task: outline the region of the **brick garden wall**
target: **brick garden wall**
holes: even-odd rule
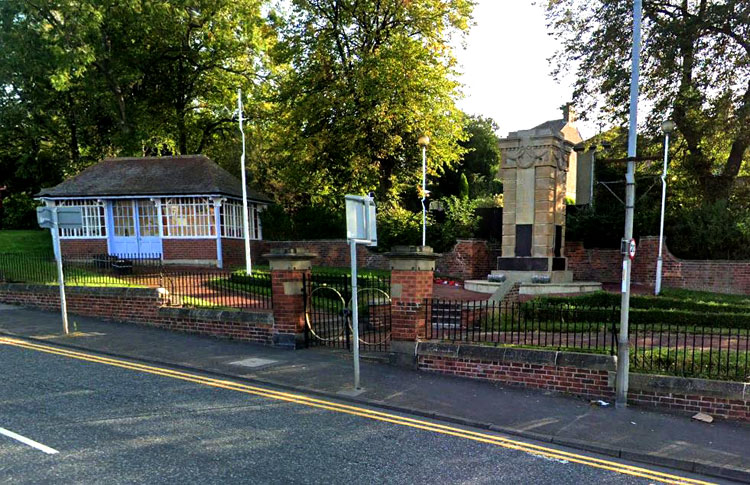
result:
[[[165,261],[172,260],[200,260],[217,261],[217,255],[216,240],[212,238],[194,239],[173,239],[167,238],[162,240],[163,248],[163,258]]]
[[[108,253],[107,239],[60,239],[60,246],[63,257],[75,257],[99,255]]]
[[[107,288],[71,287],[66,289],[66,300],[69,313],[115,321],[134,323],[188,333],[233,339],[270,345],[273,337],[273,314],[269,311],[231,312],[226,311],[198,310],[163,307],[163,303],[154,289],[137,288]],[[59,311],[59,288],[54,286],[11,284],[0,284],[0,302],[25,306],[48,311]]]
[[[677,258],[664,245],[662,287],[689,289],[722,293],[750,294],[750,261],[734,260],[688,260]],[[622,257],[617,249],[585,249],[581,243],[569,242],[566,246],[566,254],[568,258],[568,268],[573,270],[575,280],[586,280],[606,282],[617,282],[621,280]],[[658,253],[658,237],[649,236],[640,238],[637,254],[633,264],[632,276],[633,282],[648,286],[653,286],[655,278]]]
[[[552,351],[473,346],[459,346],[451,344],[439,344],[423,342],[418,345],[418,369],[427,371],[473,379],[504,383],[523,387],[549,390],[591,398],[611,398],[614,394],[613,390],[608,384],[609,371],[614,369],[614,360],[608,356],[589,354],[560,353]]]
[[[436,262],[436,271],[438,274],[455,277],[465,280],[470,279],[485,279],[495,267],[497,258],[500,254],[498,250],[494,250],[488,245],[487,241],[478,239],[466,239],[464,240],[459,240],[451,251],[443,254]]]
[[[462,345],[427,342],[420,342],[417,349],[417,363],[420,370],[491,382],[497,382],[522,387],[548,390],[587,398],[613,400],[615,387],[615,359],[611,356],[542,350]],[[629,403],[636,406],[649,407],[689,414],[703,412],[718,418],[750,422],[750,384],[631,373],[629,380]]]

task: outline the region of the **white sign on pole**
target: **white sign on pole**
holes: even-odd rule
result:
[[[58,280],[60,291],[60,303],[64,335],[69,333],[68,326],[66,300],[64,286],[64,278],[62,260],[59,238],[59,229],[63,228],[74,229],[83,227],[83,220],[82,209],[79,207],[39,207],[37,210],[37,219],[40,227],[50,229],[52,234],[53,241],[58,273]]]
[[[352,294],[351,301],[353,344],[354,378],[354,392],[360,391],[359,333],[358,316],[357,261],[357,244],[362,244],[370,246],[377,246],[376,213],[375,202],[373,196],[363,196],[345,195],[346,204],[347,238],[350,244],[351,272],[351,282]]]
[[[370,196],[363,196],[345,195],[346,206],[347,238],[350,241],[354,240],[358,243],[370,246],[377,246],[376,213],[376,208],[374,198]]]

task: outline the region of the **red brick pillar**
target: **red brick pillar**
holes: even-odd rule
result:
[[[391,272],[391,295],[392,337],[391,348],[394,354],[396,363],[412,366],[416,364],[415,355],[415,348],[419,339],[424,338],[426,313],[425,300],[432,298],[435,261],[439,255],[434,253],[431,247],[397,246],[388,255]]]
[[[304,311],[303,278],[309,279],[311,274],[311,261],[318,256],[295,248],[283,248],[262,256],[270,261],[274,324],[273,346],[293,349],[300,348],[304,343],[304,330],[305,320]]]

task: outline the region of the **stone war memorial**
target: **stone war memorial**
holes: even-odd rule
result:
[[[592,165],[588,154],[579,155],[573,148],[583,141],[575,123],[575,114],[570,104],[563,106],[563,118],[546,122],[531,129],[512,132],[500,142],[502,158],[499,176],[503,181],[504,197],[501,256],[497,258],[496,268],[486,280],[474,280],[466,282],[466,289],[493,294],[493,299],[502,299],[516,286],[521,299],[543,294],[575,294],[601,290],[601,282],[574,282],[572,272],[568,270],[564,252],[565,236],[566,199],[576,201],[578,188],[584,200],[590,192]]]

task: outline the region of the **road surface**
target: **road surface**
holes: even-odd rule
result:
[[[0,476],[3,483],[453,483],[619,483],[703,483],[715,480],[589,455],[435,421],[281,391],[244,382],[229,380],[0,336],[0,364],[3,374],[0,384]]]

